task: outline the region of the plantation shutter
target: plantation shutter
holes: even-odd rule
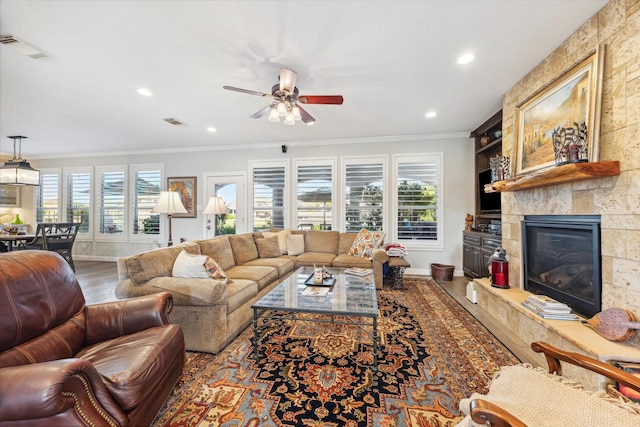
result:
[[[133,196],[133,234],[142,235],[158,235],[160,232],[160,215],[150,213],[159,198],[161,183],[161,170],[138,170],[134,172],[135,186],[135,190]]]
[[[299,165],[297,169],[297,227],[303,229],[309,229],[330,230],[332,223],[332,188],[333,170],[332,165]]]
[[[66,176],[66,222],[82,223],[78,232],[84,234],[88,233],[90,224],[91,190],[91,173],[86,172],[80,173],[68,173]]]
[[[99,201],[98,205],[99,217],[99,232],[103,234],[116,235],[125,233],[125,171],[106,171],[100,173],[99,180]]]
[[[345,192],[346,200],[345,223],[347,232],[358,232],[361,228],[365,228],[375,231],[382,231],[383,225],[383,163],[372,163],[370,164],[347,164],[345,170],[345,181],[346,187]]]
[[[58,222],[60,209],[59,198],[59,185],[60,173],[47,173],[41,170],[40,177],[40,184],[38,189],[36,192],[36,220],[38,223],[47,222]]]
[[[253,231],[267,230],[272,227],[277,228],[284,228],[284,223],[285,209],[284,205],[285,195],[285,166],[253,167]]]
[[[399,240],[438,240],[438,221],[437,214],[438,210],[439,194],[438,190],[439,186],[440,167],[439,162],[403,162],[398,164],[397,171],[397,198],[398,202],[397,231]]]

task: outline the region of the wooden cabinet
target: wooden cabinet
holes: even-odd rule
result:
[[[482,232],[465,232],[463,234],[463,268],[464,274],[468,277],[475,278],[488,277],[488,270],[487,266],[489,257],[495,252],[495,249],[501,245],[501,236],[491,234]]]
[[[486,193],[484,190],[485,185],[491,183],[491,175],[490,160],[491,158],[502,154],[502,111],[499,111],[470,134],[474,141],[475,159],[474,165],[475,225],[476,229],[483,229],[489,225],[493,220],[500,220],[501,216],[501,198],[500,194],[494,193]]]

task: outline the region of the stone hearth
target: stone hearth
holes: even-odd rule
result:
[[[491,287],[489,279],[483,278],[474,280],[477,292],[477,302],[479,306],[506,326],[524,342],[528,344],[534,341],[544,341],[560,348],[589,356],[608,363],[623,362],[629,362],[640,363],[640,349],[629,343],[619,343],[609,341],[597,334],[594,330],[578,321],[545,320],[521,306],[521,302],[531,294],[519,288],[499,289]],[[570,377],[580,381],[586,389],[595,390],[603,387],[602,377],[582,369],[565,364],[565,373]],[[548,366],[543,356],[539,355],[539,362],[541,366]]]

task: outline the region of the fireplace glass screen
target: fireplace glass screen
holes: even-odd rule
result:
[[[533,293],[544,294],[569,305],[575,312],[590,317],[601,310],[600,216],[526,216],[523,222],[523,250],[525,289]]]

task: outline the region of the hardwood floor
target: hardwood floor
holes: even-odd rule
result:
[[[440,282],[441,286],[460,304],[481,323],[522,361],[529,363],[535,366],[539,366],[539,362],[533,358],[534,353],[530,348],[529,343],[525,343],[517,337],[506,327],[475,304],[471,303],[466,297],[466,286],[470,279],[462,277],[454,277],[452,281],[446,281]],[[118,281],[117,272],[117,266],[115,262],[80,261],[76,261],[76,275],[83,291],[87,304],[92,304],[117,300],[115,296],[115,286]]]

